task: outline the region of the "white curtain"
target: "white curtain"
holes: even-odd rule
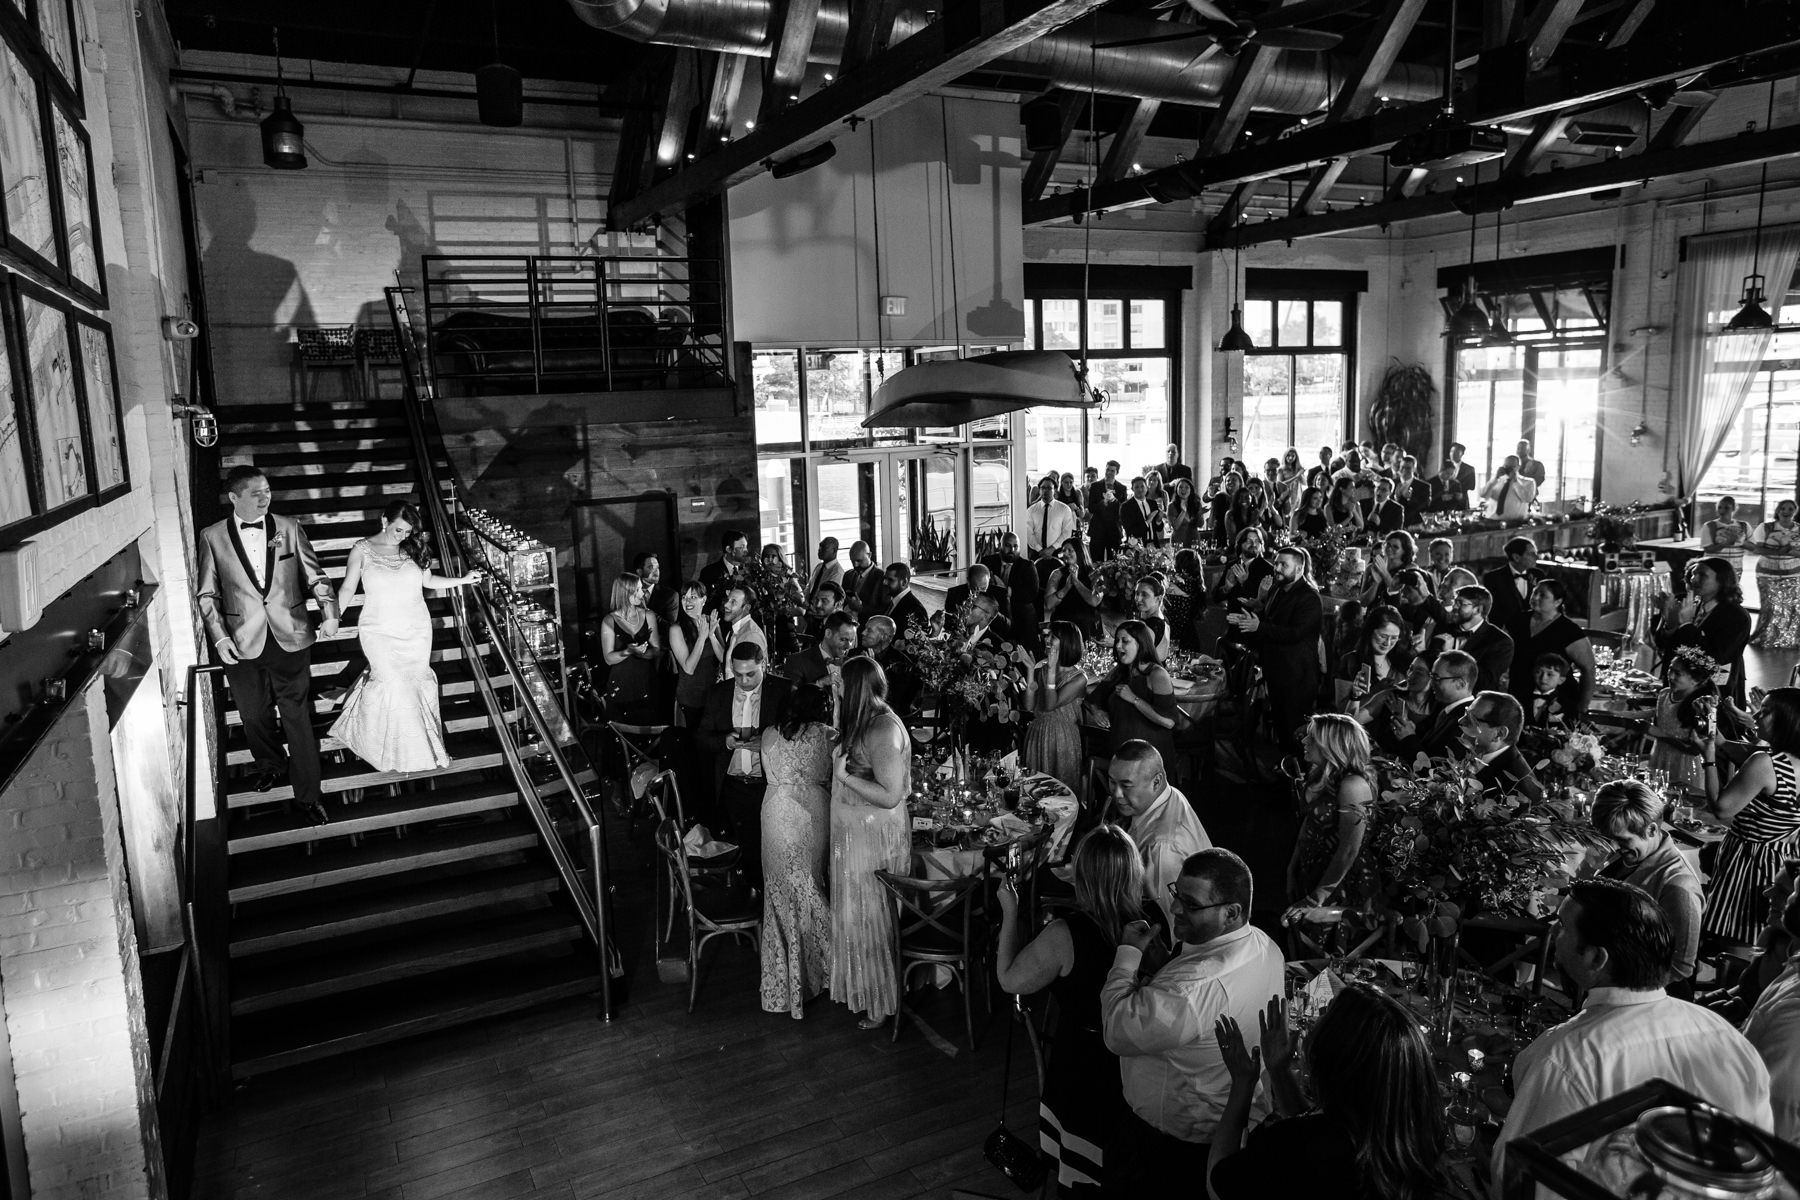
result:
[[[1769,330],[1723,333],[1724,323],[1738,310],[1744,277],[1756,270],[1768,279],[1766,308],[1776,317],[1800,259],[1800,224],[1763,229],[1759,254],[1754,230],[1691,239],[1682,269],[1676,319],[1677,407],[1679,412],[1678,491],[1684,502],[1690,501],[1728,433],[1735,427],[1754,376],[1759,369],[1773,337]]]

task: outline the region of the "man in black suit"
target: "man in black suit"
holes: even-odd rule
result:
[[[1523,707],[1515,696],[1502,692],[1482,691],[1465,709],[1461,722],[1463,742],[1467,751],[1466,766],[1473,769],[1485,792],[1491,792],[1502,798],[1519,793],[1532,801],[1541,799],[1544,792],[1531,767],[1516,746],[1523,724]]]
[[[1447,650],[1438,655],[1432,666],[1432,699],[1438,708],[1422,726],[1406,719],[1403,707],[1391,717],[1394,740],[1402,759],[1409,762],[1420,754],[1435,758],[1462,754],[1463,716],[1473,701],[1478,667],[1473,656],[1459,650]]]
[[[1486,587],[1471,585],[1457,589],[1453,605],[1449,613],[1450,625],[1438,638],[1441,648],[1465,651],[1477,662],[1480,671],[1473,691],[1505,691],[1515,648],[1512,638],[1487,618],[1492,606],[1492,596]]]
[[[1455,493],[1460,496],[1460,502],[1454,507],[1466,511],[1470,506],[1470,498],[1477,488],[1477,479],[1474,467],[1463,460],[1467,448],[1459,442],[1452,442],[1449,448],[1449,465],[1454,468],[1452,481]]]
[[[1266,594],[1261,612],[1232,612],[1226,618],[1240,639],[1259,651],[1277,745],[1283,755],[1296,749],[1298,729],[1315,707],[1320,678],[1320,639],[1324,610],[1319,592],[1309,579],[1310,557],[1303,548],[1289,546],[1276,551],[1273,570],[1274,587]]]
[[[866,542],[859,540],[852,543],[849,552],[852,565],[843,577],[844,607],[860,619],[880,610],[883,585],[883,571],[873,560],[869,546]]]
[[[760,812],[766,785],[759,747],[760,734],[779,720],[791,684],[767,671],[762,646],[747,642],[732,649],[728,663],[729,679],[714,685],[709,691],[698,735],[700,746],[715,756],[716,789],[731,838],[742,850],[741,862],[751,886],[762,887],[762,845]]]
[[[1412,455],[1406,454],[1401,457],[1396,484],[1395,497],[1402,505],[1405,511],[1405,526],[1412,527],[1421,523],[1423,513],[1431,508],[1433,497],[1432,488],[1425,480],[1418,478],[1418,460]]]
[[[1172,443],[1167,446],[1165,462],[1160,470],[1166,488],[1172,488],[1176,479],[1186,479],[1193,484],[1192,468],[1180,461],[1180,450],[1178,445]]]
[[[989,568],[992,576],[990,591],[998,603],[1003,588],[1005,598],[1000,609],[1008,619],[1012,636],[1035,653],[1039,647],[1038,625],[1041,619],[1041,584],[1034,564],[1020,555],[1018,536],[1009,531],[1003,536],[1001,553],[984,559],[983,564]]]
[[[1121,511],[1128,498],[1127,490],[1116,478],[1121,465],[1116,461],[1107,461],[1103,479],[1090,483],[1087,490],[1087,511],[1089,520],[1090,556],[1096,564],[1111,558],[1121,544]]]
[[[829,685],[834,673],[858,646],[858,626],[855,618],[847,612],[839,610],[831,613],[824,620],[819,640],[814,646],[790,656],[782,665],[782,674],[792,681],[816,685]]]
[[[1131,480],[1129,498],[1122,504],[1120,516],[1122,536],[1128,541],[1134,540],[1140,543],[1147,543],[1152,537],[1153,511],[1146,496],[1147,480],[1140,475]]]
[[[1530,537],[1518,536],[1507,541],[1504,548],[1508,564],[1487,573],[1482,578],[1482,585],[1492,594],[1493,604],[1487,619],[1504,629],[1511,630],[1520,618],[1528,612],[1530,592],[1545,576],[1536,566],[1538,551],[1535,542]]]
[[[905,716],[911,712],[919,689],[917,672],[911,660],[896,643],[896,628],[891,618],[879,615],[870,618],[863,624],[859,654],[871,658],[881,666],[888,682],[888,705],[898,714]]]
[[[986,564],[978,563],[968,567],[967,582],[953,586],[947,592],[944,612],[946,625],[953,626],[955,617],[972,596],[988,594],[1000,603],[1004,614],[1004,596],[995,592],[991,587],[992,571]]]
[[[914,624],[929,630],[930,620],[922,602],[910,592],[911,567],[903,561],[896,561],[889,564],[885,572],[886,589],[889,602],[885,615],[891,618],[896,628],[896,638],[903,642],[907,632]]]
[[[1521,439],[1517,444],[1517,456],[1519,460],[1519,475],[1523,478],[1530,478],[1542,489],[1546,480],[1546,469],[1542,461],[1532,458],[1532,442],[1528,439]]]
[[[728,528],[721,534],[721,557],[701,568],[697,579],[707,590],[706,613],[716,611],[723,605],[725,585],[741,578],[750,554],[748,539],[743,532]]]

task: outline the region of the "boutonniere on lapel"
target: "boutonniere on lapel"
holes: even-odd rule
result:
[[[287,550],[285,534],[281,533],[277,533],[271,542],[271,546],[276,556],[280,558]]]

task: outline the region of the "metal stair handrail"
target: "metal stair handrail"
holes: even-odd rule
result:
[[[582,772],[570,763],[570,753],[579,755],[586,773],[598,782],[599,774],[577,739],[568,749],[558,744],[552,725],[539,710],[526,679],[504,636],[506,627],[482,588],[454,589],[449,595],[465,657],[474,667],[475,684],[489,710],[495,734],[518,789],[601,961],[602,1018],[610,1020],[613,1014],[611,979],[620,962],[612,931],[604,827],[592,799],[579,783]],[[384,290],[400,346],[404,383],[402,405],[418,471],[422,503],[436,552],[447,573],[463,573],[468,567],[446,506],[422,412],[431,397],[417,385],[423,378],[405,299],[408,288],[390,287]],[[469,610],[478,612],[515,696],[567,792],[585,833],[590,856],[591,888],[584,888],[575,864],[559,835],[513,736],[506,707],[499,700],[475,645]]]

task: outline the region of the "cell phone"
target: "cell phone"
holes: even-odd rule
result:
[[[1372,686],[1372,669],[1367,663],[1359,668],[1356,677],[1356,681],[1359,687],[1366,691]]]

